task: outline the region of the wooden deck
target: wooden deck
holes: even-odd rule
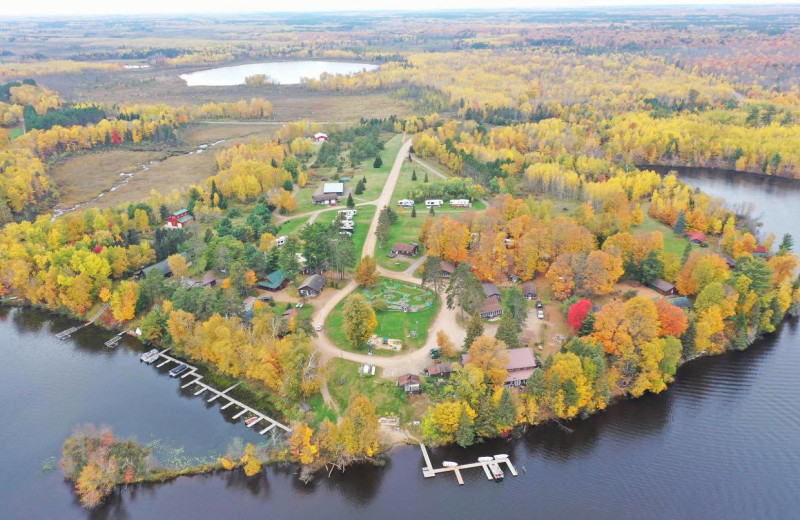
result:
[[[207,384],[201,381],[202,379],[198,372],[196,367],[168,355],[167,354],[168,348],[158,353],[158,359],[164,359],[155,366],[159,368],[171,363],[188,365],[189,370],[179,376],[179,380],[191,376],[195,378],[187,383],[181,385],[181,389],[185,389],[194,386],[198,387],[194,395],[197,396],[205,392],[209,392],[214,395],[206,401],[210,403],[218,399],[226,400],[227,402],[220,407],[221,411],[231,406],[236,406],[240,409],[233,417],[234,420],[248,413],[259,418],[253,424],[257,423],[263,420],[269,423],[267,427],[263,429],[258,433],[262,435],[276,428],[289,433],[292,429],[261,412],[227,395],[228,392],[240,384],[238,382],[222,391],[218,390]]]

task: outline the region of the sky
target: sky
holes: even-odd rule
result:
[[[13,16],[76,16],[114,14],[156,14],[201,13],[273,12],[288,11],[311,12],[360,10],[412,10],[417,11],[450,9],[521,8],[537,9],[570,8],[592,6],[689,5],[773,4],[799,4],[800,0],[771,0],[767,1],[749,0],[555,0],[497,0],[489,4],[484,0],[409,0],[382,2],[359,0],[302,0],[292,3],[278,2],[274,0],[227,0],[221,3],[204,0],[135,0],[131,1],[97,0],[39,0],[31,3],[11,0],[4,0],[0,9],[0,17]]]

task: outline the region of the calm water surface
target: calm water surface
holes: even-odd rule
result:
[[[245,78],[257,74],[263,74],[280,84],[299,84],[302,78],[319,78],[322,73],[337,74],[350,74],[358,72],[376,70],[379,66],[371,64],[348,62],[316,61],[288,61],[284,62],[267,62],[216,68],[179,75],[190,86],[228,86],[245,84]]]
[[[465,486],[458,486],[453,477],[421,478],[422,456],[417,448],[398,448],[385,468],[363,467],[306,486],[295,479],[294,469],[272,468],[249,480],[236,473],[180,479],[164,485],[133,487],[114,495],[106,505],[92,512],[81,510],[59,472],[42,473],[42,461],[58,454],[61,443],[75,425],[89,421],[111,424],[119,435],[135,435],[139,440],[164,439],[174,446],[185,446],[186,456],[202,456],[224,448],[234,436],[257,441],[256,434],[226,419],[218,404],[207,405],[202,398],[180,391],[178,383],[153,367],[142,365],[132,344],[109,352],[101,344],[110,334],[88,329],[63,342],[52,337],[71,323],[37,311],[4,311],[0,316],[0,406],[4,420],[0,425],[0,519],[56,518],[97,519],[214,519],[232,516],[245,519],[454,518],[610,518],[797,518],[800,510],[800,416],[795,409],[800,392],[800,331],[796,320],[787,321],[774,335],[746,350],[693,362],[679,370],[677,382],[662,394],[616,404],[600,415],[567,425],[570,431],[554,426],[539,427],[520,440],[488,442],[468,450],[453,448],[432,451],[435,465],[443,460],[472,461],[485,454],[509,453],[521,476],[498,483],[488,482],[480,470],[465,471]],[[753,199],[764,201],[764,217],[800,199],[786,199],[782,191],[771,200],[757,179],[751,186]],[[800,224],[796,218],[777,223],[800,238]],[[713,186],[729,186],[723,181],[703,187],[714,195],[727,196]]]

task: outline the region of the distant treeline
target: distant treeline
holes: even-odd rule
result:
[[[49,109],[44,115],[39,115],[33,107],[29,105],[24,108],[24,115],[26,127],[28,129],[48,130],[54,126],[68,127],[76,125],[85,126],[89,124],[95,124],[106,118],[105,112],[97,106],[93,105],[82,107],[67,107],[59,109]]]
[[[36,86],[36,81],[32,79],[25,79],[21,81],[13,81],[8,83],[0,84],[0,101],[5,102],[9,102],[11,96],[10,89],[14,87],[18,87],[23,85],[23,84],[27,85]]]

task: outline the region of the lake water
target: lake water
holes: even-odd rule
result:
[[[376,70],[379,66],[366,63],[323,61],[287,61],[283,62],[267,62],[215,68],[179,75],[190,86],[228,86],[245,84],[245,78],[258,74],[264,74],[279,84],[299,84],[302,78],[318,78],[324,73],[345,75],[359,72]]]
[[[478,470],[464,471],[465,486],[459,486],[451,475],[423,480],[420,469],[424,463],[418,448],[395,449],[386,467],[361,467],[304,485],[296,479],[295,468],[269,468],[250,480],[238,472],[180,479],[163,485],[135,486],[117,493],[103,506],[90,513],[80,508],[59,471],[41,473],[43,460],[58,456],[61,443],[75,425],[89,421],[111,424],[119,436],[135,435],[139,440],[164,439],[170,444],[185,446],[187,456],[202,456],[224,448],[234,436],[257,442],[257,434],[225,418],[232,415],[179,388],[179,383],[154,367],[140,364],[133,342],[109,351],[101,345],[111,334],[87,328],[64,342],[52,336],[73,323],[42,312],[4,309],[0,316],[0,404],[4,419],[0,424],[0,519],[126,519],[292,519],[523,518],[662,519],[685,518],[797,518],[800,507],[800,418],[795,408],[800,388],[800,331],[797,320],[786,321],[776,333],[743,352],[697,360],[680,369],[675,383],[663,394],[617,403],[600,415],[567,424],[569,432],[554,424],[534,429],[521,439],[491,441],[466,450],[457,448],[431,450],[435,465],[444,460],[467,462],[485,454],[508,453],[521,474],[493,484]],[[765,217],[797,204],[780,189],[773,200],[760,179],[739,179],[732,187],[723,180],[704,179],[711,194],[733,197],[745,182],[753,200],[763,201]],[[800,222],[795,218],[777,223],[800,238]]]

